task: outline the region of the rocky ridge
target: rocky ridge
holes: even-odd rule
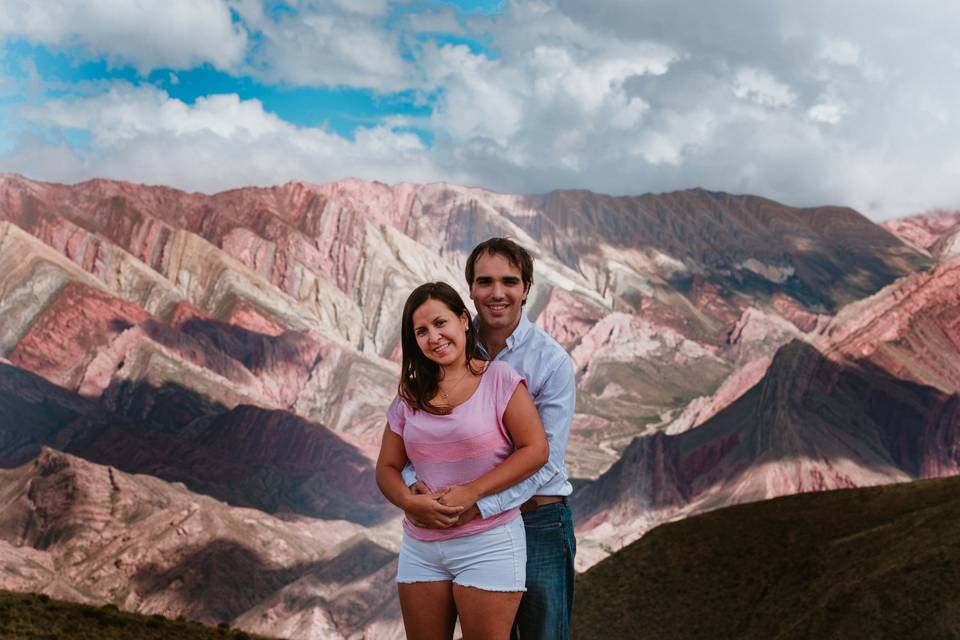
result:
[[[128,474],[44,447],[38,457],[17,468],[0,470],[0,554],[20,559],[20,565],[5,564],[4,582],[15,576],[17,588],[81,602],[113,603],[128,611],[192,619],[211,624],[223,622],[251,631],[269,630],[293,638],[348,638],[362,632],[386,638],[402,638],[399,610],[392,588],[397,538],[389,529],[371,531],[346,521],[276,518],[257,510],[236,508],[149,476]],[[276,617],[299,616],[307,607],[312,618],[308,628],[277,628]],[[299,602],[289,598],[276,603],[276,594],[295,587],[304,598]]]
[[[723,390],[723,395],[733,400],[701,421],[689,420],[662,433],[636,438],[609,471],[574,497],[586,553],[577,557],[586,567],[602,555],[601,548],[618,548],[661,522],[728,505],[797,493],[960,474],[960,386],[960,261],[952,260],[899,281],[871,297],[846,307],[816,334],[781,348],[768,366],[758,363],[752,373],[742,374],[742,387]]]
[[[428,279],[445,279],[462,290],[462,266],[472,244],[491,235],[512,235],[531,249],[537,260],[537,276],[528,306],[529,317],[552,332],[569,349],[585,353],[612,324],[636,327],[687,347],[650,350],[644,360],[616,356],[613,344],[584,368],[579,390],[590,415],[612,425],[601,445],[615,455],[632,435],[663,427],[692,399],[712,394],[729,372],[755,358],[766,357],[793,335],[782,328],[757,340],[730,341],[730,334],[749,312],[811,331],[820,317],[928,263],[928,258],[848,209],[792,209],[767,200],[696,190],[666,194],[616,198],[585,192],[557,192],[543,196],[518,196],[446,184],[391,186],[351,179],[320,186],[296,182],[277,187],[239,189],[209,196],[103,179],[67,187],[6,174],[0,178],[0,220],[11,221],[18,262],[30,264],[51,248],[77,266],[51,280],[47,273],[5,272],[2,286],[10,290],[43,280],[49,296],[22,307],[0,346],[5,358],[66,280],[82,282],[139,306],[158,322],[177,326],[182,313],[274,336],[289,331],[323,337],[349,353],[371,356],[360,367],[378,381],[373,399],[390,398],[394,366],[376,360],[398,358],[397,317],[407,290]],[[304,388],[261,390],[238,384],[242,401],[262,405],[293,399],[296,412],[323,420],[368,451],[382,426],[366,408],[358,421],[341,421],[309,379],[341,380],[349,371],[310,376]],[[709,362],[697,376],[679,375],[669,393],[653,393],[651,384],[621,385],[620,379],[652,379],[651,370],[671,370],[680,359]],[[139,359],[142,364],[174,370],[169,349],[160,356]],[[208,368],[192,376],[202,393],[211,393]],[[594,476],[613,461],[606,455],[584,472]],[[615,406],[643,408],[629,416]],[[355,356],[336,358],[351,367]]]
[[[955,256],[960,252],[960,212],[938,211],[934,212],[890,220],[880,225],[897,236],[906,243],[925,251],[936,258]]]
[[[37,455],[42,446],[53,446],[68,453],[129,472],[149,474],[170,482],[182,482],[194,491],[207,494],[237,506],[254,507],[270,513],[295,513],[322,519],[345,519],[364,524],[380,523],[394,514],[376,488],[370,458],[325,427],[289,412],[241,404],[229,409],[172,382],[158,387],[127,382],[109,388],[101,399],[91,401],[19,368],[0,364],[0,467],[16,466]]]

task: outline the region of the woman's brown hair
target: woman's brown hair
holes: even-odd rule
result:
[[[413,314],[423,304],[433,298],[443,303],[458,317],[467,316],[465,352],[470,373],[477,376],[482,370],[475,370],[473,361],[477,356],[477,337],[471,316],[459,294],[449,285],[443,282],[430,282],[419,286],[410,294],[405,303],[401,321],[402,366],[398,394],[412,409],[425,411],[432,414],[443,415],[451,411],[450,407],[440,407],[430,404],[430,400],[438,393],[441,372],[440,365],[427,357],[422,351],[417,341],[413,325]]]

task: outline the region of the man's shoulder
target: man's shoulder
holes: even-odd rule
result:
[[[536,353],[541,363],[551,365],[555,368],[565,363],[572,361],[567,351],[557,340],[538,325],[531,323],[530,329],[527,340],[523,344],[522,348],[529,353]]]
[[[530,334],[530,339],[538,343],[538,347],[544,347],[548,348],[552,351],[567,354],[566,350],[557,340],[541,327],[537,324],[531,323]]]

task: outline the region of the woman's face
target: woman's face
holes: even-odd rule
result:
[[[465,359],[466,330],[468,321],[466,315],[458,316],[442,301],[435,299],[429,299],[413,311],[412,315],[413,329],[418,345],[426,357],[442,366],[448,366]]]

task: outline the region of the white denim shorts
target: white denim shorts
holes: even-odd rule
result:
[[[526,545],[523,521],[518,517],[513,520],[486,531],[462,537],[437,541],[419,541],[404,533],[400,548],[397,579],[397,583],[409,583],[439,581],[451,581],[458,585],[490,591],[516,592],[525,591],[526,573]]]

